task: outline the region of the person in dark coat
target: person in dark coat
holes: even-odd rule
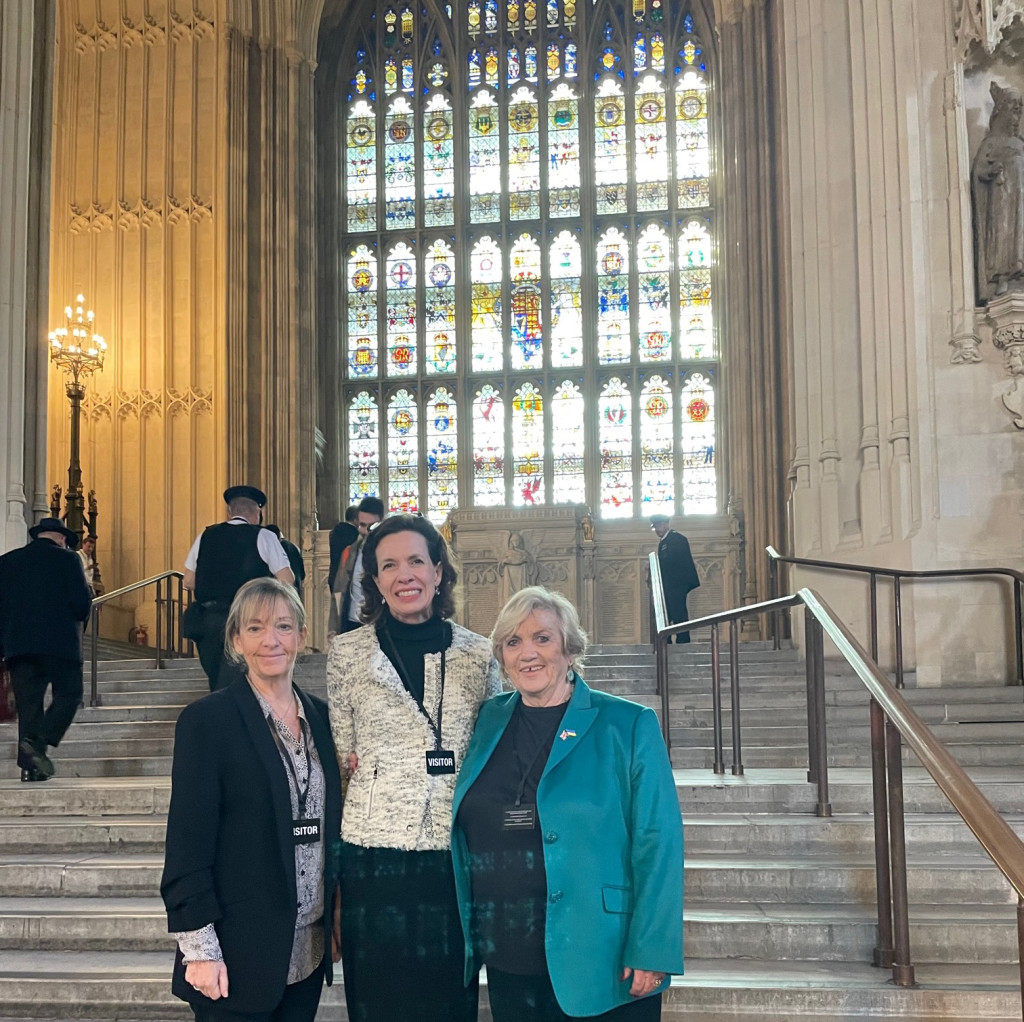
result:
[[[30,530],[31,542],[0,557],[0,652],[9,666],[19,719],[18,763],[22,781],[45,781],[54,774],[54,765],[46,753],[48,747],[57,747],[73,720],[83,695],[81,625],[89,618],[92,600],[80,559],[74,551],[79,538],[57,518],[44,518]],[[44,712],[44,698],[48,685],[51,689],[51,702]]]
[[[345,510],[345,520],[334,526],[329,535],[329,570],[327,582],[329,590],[333,593],[336,578],[339,568],[343,567],[345,551],[355,542],[359,535],[358,524],[358,505],[352,504]]]
[[[262,525],[262,509],[267,502],[266,493],[252,486],[234,486],[225,490],[223,495],[229,514],[227,522],[207,527],[196,539],[186,559],[183,586],[193,592],[201,619],[200,623],[186,621],[186,636],[196,642],[200,661],[208,678],[211,691],[227,686],[239,676],[239,669],[226,659],[224,648],[225,627],[230,606],[235,595],[244,583],[256,578],[273,576],[288,584],[294,584],[295,578],[287,555],[278,538]]]
[[[278,538],[288,558],[295,580],[294,584],[301,601],[303,593],[302,585],[305,578],[305,570],[302,555],[299,547],[283,536],[279,527],[275,523],[265,527]]]
[[[687,538],[671,528],[669,516],[657,514],[651,516],[651,528],[659,538],[658,555],[667,610],[670,623],[678,623],[688,620],[687,599],[689,592],[700,587],[700,582]],[[689,632],[677,633],[676,643],[690,643]]]

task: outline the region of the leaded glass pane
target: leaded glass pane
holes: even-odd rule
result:
[[[612,378],[601,390],[599,405],[600,484],[599,491],[602,518],[627,518],[633,515],[631,397],[628,387],[617,378]]]
[[[537,47],[531,43],[526,46],[524,51],[525,77],[528,82],[536,84],[538,80],[538,68]]]
[[[547,77],[549,81],[559,78],[561,73],[561,57],[560,48],[557,43],[550,43],[547,48]]]
[[[661,71],[665,70],[664,39],[660,33],[656,33],[651,36],[650,45],[651,66],[654,70]]]
[[[358,503],[364,496],[376,496],[380,493],[378,427],[378,405],[367,391],[362,391],[350,402],[348,416],[349,489],[349,503]]]
[[[670,283],[671,244],[665,231],[658,225],[648,225],[642,232],[637,245],[637,255],[639,356],[641,361],[658,362],[672,358]]]
[[[446,387],[438,387],[431,396],[427,406],[426,417],[427,517],[439,524],[458,506],[458,489],[457,466],[458,440],[456,406],[455,398]]]
[[[349,375],[354,377],[375,378],[378,373],[377,259],[365,245],[359,245],[350,256],[348,263],[347,286],[348,361]]]
[[[525,87],[516,90],[511,99],[508,116],[508,180],[510,217],[514,220],[523,219],[533,219],[539,216],[540,170],[537,101],[533,92]]]
[[[520,77],[520,64],[519,51],[517,47],[513,46],[508,48],[507,53],[507,84],[510,87],[518,82]]]
[[[550,247],[551,364],[556,367],[583,365],[583,329],[581,285],[582,257],[579,241],[570,231],[561,231]]]
[[[510,305],[511,363],[513,369],[534,368],[541,367],[543,360],[542,342],[543,336],[541,305],[541,258],[540,247],[530,235],[524,234],[512,245],[510,256],[511,283],[510,288]]]
[[[376,133],[374,109],[366,100],[359,100],[352,105],[349,116],[346,143],[346,172],[347,226],[350,231],[370,231],[376,229],[377,215]]]
[[[549,216],[557,218],[580,215],[580,162],[577,97],[570,85],[562,83],[553,90],[548,102],[548,190]]]
[[[679,248],[680,326],[682,337],[682,358],[709,358],[715,355],[712,317],[711,286],[711,239],[707,225],[695,220],[687,224],[680,237]]]
[[[681,392],[682,422],[680,450],[682,461],[682,514],[713,514],[717,512],[715,468],[715,435],[714,392],[709,377],[702,373],[693,373],[686,380]]]
[[[494,46],[487,49],[484,58],[485,83],[490,86],[496,87],[498,82],[498,51]]]
[[[442,94],[435,94],[428,100],[424,113],[424,134],[423,147],[424,169],[423,193],[424,225],[428,227],[454,224],[454,209],[453,205],[455,181],[454,169],[452,110],[449,100]]]
[[[389,252],[386,265],[387,363],[387,376],[407,376],[416,373],[416,280],[415,257],[409,246],[401,241]]]
[[[520,14],[520,4],[519,0],[507,0],[506,8],[507,14],[507,26],[510,31],[518,30]]]
[[[543,398],[541,392],[531,383],[524,383],[517,390],[513,399],[512,426],[513,466],[513,479],[512,500],[513,506],[527,506],[547,503],[543,474],[544,431]]]
[[[663,378],[657,374],[645,382],[641,391],[639,422],[641,461],[640,491],[641,495],[641,515],[645,517],[655,513],[672,514],[674,502],[674,434],[671,390]]]
[[[668,196],[668,145],[664,88],[657,75],[647,74],[639,81],[635,101],[635,134],[636,146],[635,169],[637,211],[644,211],[667,208]]]
[[[390,511],[414,512],[419,510],[417,407],[409,391],[403,389],[396,392],[388,404],[387,432],[388,474],[388,492],[387,505]]]
[[[482,63],[479,49],[471,49],[467,56],[467,78],[470,89],[474,89],[480,85],[482,80]]]
[[[502,253],[490,237],[484,237],[473,247],[471,260],[472,302],[471,330],[473,371],[501,370],[504,364],[501,302],[502,286]]]
[[[600,84],[595,102],[595,159],[596,209],[598,213],[618,213],[627,211],[628,147],[624,100],[621,87],[614,79],[606,78]]]
[[[489,34],[496,32],[498,27],[498,4],[497,0],[485,0],[484,15],[484,23],[485,31]]]
[[[568,380],[557,385],[551,404],[551,417],[553,472],[552,503],[585,503],[585,462],[584,457],[585,429],[584,401],[580,387]]]
[[[389,230],[415,226],[416,213],[415,196],[415,148],[412,106],[406,98],[400,96],[395,99],[389,108],[386,120],[387,139],[385,146],[385,199],[386,225]]]
[[[613,364],[630,361],[628,242],[622,232],[616,228],[609,228],[602,237],[597,247],[598,289],[598,349],[599,361],[603,364]]]
[[[500,506],[505,504],[504,465],[504,418],[503,403],[500,393],[490,384],[483,386],[476,394],[473,404],[473,473],[474,505],[479,506]]]
[[[479,92],[473,99],[469,117],[469,156],[470,220],[475,223],[500,220],[502,177],[498,105],[487,92]]]
[[[577,76],[577,45],[572,42],[568,42],[565,48],[565,69],[564,73],[566,78],[575,79]]]
[[[676,169],[678,196],[679,207],[704,207],[710,204],[710,156],[707,111],[707,87],[703,77],[693,70],[687,70],[680,79],[676,87],[677,112],[676,125]]]
[[[431,374],[455,372],[456,368],[455,262],[452,247],[442,240],[437,240],[429,248],[426,259],[424,287],[424,311],[427,372]]]

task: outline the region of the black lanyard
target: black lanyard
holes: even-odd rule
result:
[[[529,777],[541,756],[550,753],[551,744],[545,741],[540,744],[529,764],[522,772],[517,787],[515,802],[516,807],[520,806],[525,792],[525,788]],[[515,727],[512,736],[512,746],[514,759],[519,766],[523,768],[523,762],[519,755],[517,744],[517,739],[520,728],[526,725],[526,720],[521,711],[517,708]],[[536,737],[536,733],[531,729],[532,734]]]
[[[305,721],[299,716],[300,734],[305,746],[305,761],[307,774],[305,789],[300,788],[297,772],[294,765],[292,756],[283,743],[272,714],[268,713],[266,718],[276,744],[282,754],[290,774],[294,782],[298,809],[299,818],[305,818],[307,801],[311,784],[311,774],[310,736],[306,734]]]
[[[386,637],[391,652],[394,656],[394,664],[406,690],[413,698],[428,724],[434,737],[436,751],[442,750],[442,718],[446,671],[446,652],[452,641],[451,626],[445,621],[442,625],[442,644],[440,670],[440,690],[436,721],[427,710],[422,698],[417,698],[411,691],[411,677],[405,665],[395,640],[386,625],[377,633]]]

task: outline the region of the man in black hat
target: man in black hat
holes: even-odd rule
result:
[[[238,668],[227,661],[224,653],[225,627],[231,603],[238,589],[250,579],[273,576],[289,584],[294,584],[294,576],[286,553],[277,537],[267,529],[261,527],[262,509],[268,500],[265,494],[254,486],[233,486],[223,492],[229,516],[226,522],[207,527],[196,539],[186,559],[183,586],[193,591],[194,598],[201,610],[201,624],[189,623],[187,635],[196,642],[201,663],[208,677],[210,689],[225,687],[241,675]]]
[[[81,624],[90,617],[91,596],[79,558],[74,551],[79,538],[57,518],[44,518],[30,530],[31,542],[0,557],[0,652],[9,666],[19,719],[18,763],[22,781],[45,781],[54,774],[54,766],[47,754],[47,746],[57,746],[73,720],[83,695]],[[51,702],[44,712],[43,704],[47,687],[51,686]]]
[[[671,528],[669,515],[655,514],[650,517],[651,527],[659,538],[658,555],[667,610],[670,623],[678,623],[688,620],[687,599],[688,593],[701,585],[687,538]],[[690,632],[683,632],[676,635],[676,643],[690,643]]]

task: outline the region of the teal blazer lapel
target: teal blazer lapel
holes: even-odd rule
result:
[[[487,701],[481,706],[475,727],[458,775],[453,801],[453,821],[456,816],[464,795],[475,781],[489,760],[508,725],[519,699],[518,692],[500,694]]]
[[[569,755],[575,750],[585,734],[596,720],[598,710],[592,707],[590,689],[579,675],[575,673],[575,681],[573,691],[555,739],[540,782]]]

